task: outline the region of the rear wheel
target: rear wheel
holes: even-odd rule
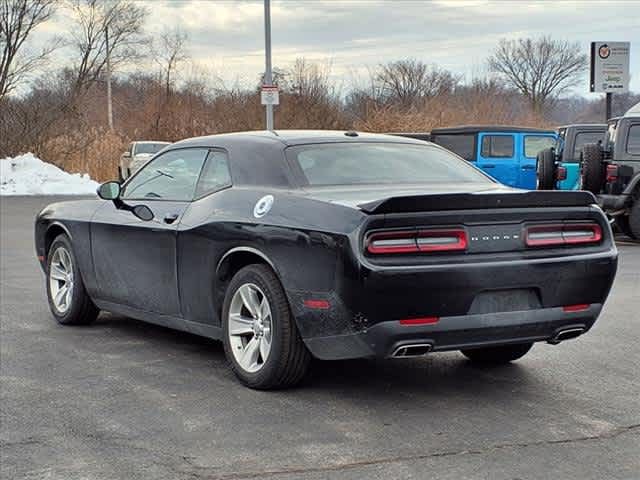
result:
[[[485,364],[504,364],[518,359],[524,356],[532,348],[533,344],[531,343],[524,343],[526,344],[507,345],[494,347],[461,350],[461,353],[474,363]]]
[[[80,274],[70,240],[66,235],[58,235],[51,244],[47,259],[47,292],[50,309],[54,317],[60,324],[73,325],[90,324],[97,318],[99,311],[87,294]]]
[[[554,150],[549,148],[539,152],[537,156],[537,190],[553,190],[556,186],[556,170]]]
[[[628,229],[625,233],[631,238],[636,240],[640,239],[640,198],[635,198],[634,202],[632,206],[628,218],[627,216]]]
[[[603,154],[600,144],[586,144],[583,148],[581,156],[580,179],[581,189],[589,191],[595,194],[600,193],[604,182],[603,161]]]
[[[223,308],[223,338],[226,357],[232,369],[241,382],[249,387],[259,389],[269,389],[282,388],[294,385],[302,380],[307,370],[310,360],[310,355],[300,336],[293,318],[283,289],[278,279],[271,269],[265,265],[256,264],[243,268],[232,278],[226,293]]]

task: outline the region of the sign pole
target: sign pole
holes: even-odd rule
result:
[[[271,30],[270,7],[270,0],[264,0],[265,35],[265,59],[266,67],[264,81],[264,85],[272,86],[272,75],[271,50]],[[270,131],[274,130],[273,113],[273,104],[269,103],[266,106],[266,129]]]
[[[606,96],[606,115],[605,122],[606,124],[611,117],[612,115],[612,93],[607,91]]]

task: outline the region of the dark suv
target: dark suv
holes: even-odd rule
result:
[[[537,154],[537,188],[541,190],[579,190],[580,167],[579,168],[582,149],[585,144],[602,142],[608,126],[604,124],[572,124],[558,127],[558,136],[555,146],[541,151]]]
[[[609,121],[604,141],[596,144],[588,144],[583,147],[581,169],[581,188],[595,193],[601,206],[611,218],[615,218],[616,223],[621,231],[634,239],[640,239],[640,104],[636,104],[622,117],[614,118]]]

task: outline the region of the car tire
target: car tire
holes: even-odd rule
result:
[[[589,191],[595,194],[600,193],[604,182],[603,161],[603,153],[600,144],[585,144],[581,153],[580,176],[581,189]]]
[[[556,170],[554,149],[545,149],[539,152],[537,156],[537,190],[554,190],[556,186]]]
[[[620,215],[615,218],[615,226],[618,231],[623,234],[627,236],[631,237],[630,227],[629,222],[629,217],[626,215]]]
[[[461,353],[474,363],[483,364],[505,364],[523,357],[532,347],[534,343],[523,343],[525,344],[505,345],[503,346],[461,350]]]
[[[64,325],[85,325],[93,323],[100,312],[86,292],[78,266],[71,242],[67,235],[61,234],[55,238],[50,247],[47,255],[46,284],[47,295],[50,309],[57,322]]]
[[[632,206],[628,217],[626,217],[628,226],[628,230],[623,232],[634,240],[640,240],[640,198],[636,198]]]
[[[266,390],[290,387],[300,382],[306,374],[311,356],[303,342],[298,330],[282,286],[274,272],[267,265],[255,264],[244,267],[235,274],[228,285],[223,305],[222,322],[224,348],[226,356],[232,370],[240,381],[250,388]]]

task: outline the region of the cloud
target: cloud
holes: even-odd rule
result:
[[[412,1],[273,1],[272,7],[273,64],[281,67],[289,65],[295,58],[303,56],[313,60],[330,60],[334,79],[348,83],[354,72],[363,72],[381,62],[410,57],[438,64],[468,77],[483,69],[486,59],[500,38],[511,38],[547,35],[578,42],[587,53],[590,40],[626,40],[632,43],[632,88],[640,91],[640,52],[640,30],[636,22],[640,15],[640,2],[604,2],[590,1],[586,9],[584,2],[456,0]],[[196,64],[212,66],[225,82],[232,82],[239,78],[253,86],[264,67],[263,2],[229,1],[138,1],[150,11],[145,29],[151,34],[156,34],[164,29],[178,27],[189,34],[189,50]],[[40,41],[46,41],[47,36],[65,33],[68,23],[61,16],[41,29]],[[59,63],[69,62],[69,56],[60,55]],[[586,80],[577,91],[586,92]]]

